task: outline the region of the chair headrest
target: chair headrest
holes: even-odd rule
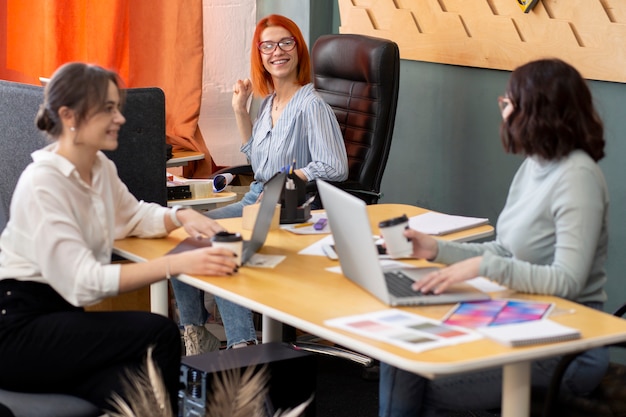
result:
[[[319,37],[312,49],[312,60],[315,74],[330,77],[348,79],[363,82],[373,82],[386,74],[393,73],[397,61],[394,57],[399,54],[397,44],[390,40],[363,35],[353,34],[340,34],[338,35],[326,35]]]

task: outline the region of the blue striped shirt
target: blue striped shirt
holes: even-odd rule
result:
[[[314,91],[313,84],[307,84],[298,90],[288,103],[276,123],[272,126],[271,112],[274,94],[267,96],[260,105],[258,117],[253,126],[252,135],[249,141],[241,147],[241,151],[247,156],[255,174],[255,180],[264,183],[283,167],[289,165],[295,160],[294,169],[301,169],[309,181],[318,178],[334,181],[344,181],[348,175],[347,157],[343,138],[336,117],[328,104]]]

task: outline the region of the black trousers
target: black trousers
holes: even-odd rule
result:
[[[65,393],[86,399],[104,410],[113,408],[109,399],[114,391],[125,399],[123,384],[127,370],[133,372],[144,364],[148,346],[154,346],[153,359],[160,369],[176,416],[180,369],[181,346],[178,326],[169,318],[146,312],[87,312],[68,303],[48,285],[39,283],[13,280],[0,280],[0,387],[9,390],[30,392]]]

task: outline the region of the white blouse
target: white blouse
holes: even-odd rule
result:
[[[12,198],[9,221],[0,238],[0,280],[11,278],[19,280],[47,283],[72,305],[81,306],[92,304],[106,297],[116,295],[119,289],[120,264],[110,264],[114,240],[129,236],[158,237],[166,235],[164,216],[168,209],[157,204],[138,201],[119,178],[114,163],[99,151],[93,170],[91,187],[81,179],[74,165],[63,157],[55,153],[56,143],[32,153],[33,161],[21,175]]]

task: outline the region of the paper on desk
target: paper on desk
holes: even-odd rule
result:
[[[383,269],[394,269],[401,268],[403,269],[418,268],[417,266],[410,264],[398,261],[387,259],[383,259],[379,257],[380,260],[380,264]],[[325,269],[330,272],[342,274],[341,266],[334,266]]]
[[[455,326],[445,325],[436,320],[415,314],[396,309],[387,309],[381,311],[332,319],[325,321],[326,325],[339,328],[374,339],[379,340],[416,352],[477,340],[482,337],[478,332]]]
[[[299,255],[304,255],[327,256],[323,249],[324,246],[334,245],[334,240],[332,234],[328,234],[328,235],[305,248],[298,252]],[[373,234],[373,239],[375,244],[382,242],[381,237]],[[390,257],[387,255],[379,255],[379,259],[387,259]]]
[[[321,239],[298,252],[298,254],[303,255],[307,255],[326,256],[326,255],[323,249],[324,245],[333,245],[334,241],[333,236],[329,234]]]
[[[167,173],[167,177],[169,181],[172,181],[181,184],[181,185],[195,183],[202,183],[209,182],[213,183],[211,179],[191,179],[175,175],[168,172]]]
[[[487,218],[481,218],[451,215],[435,212],[428,212],[423,214],[411,217],[409,220],[409,227],[424,233],[432,235],[443,235],[464,230],[470,228],[486,224],[489,222]]]
[[[248,261],[245,266],[252,267],[273,268],[282,262],[286,257],[282,255],[269,255],[265,254],[255,253]]]

